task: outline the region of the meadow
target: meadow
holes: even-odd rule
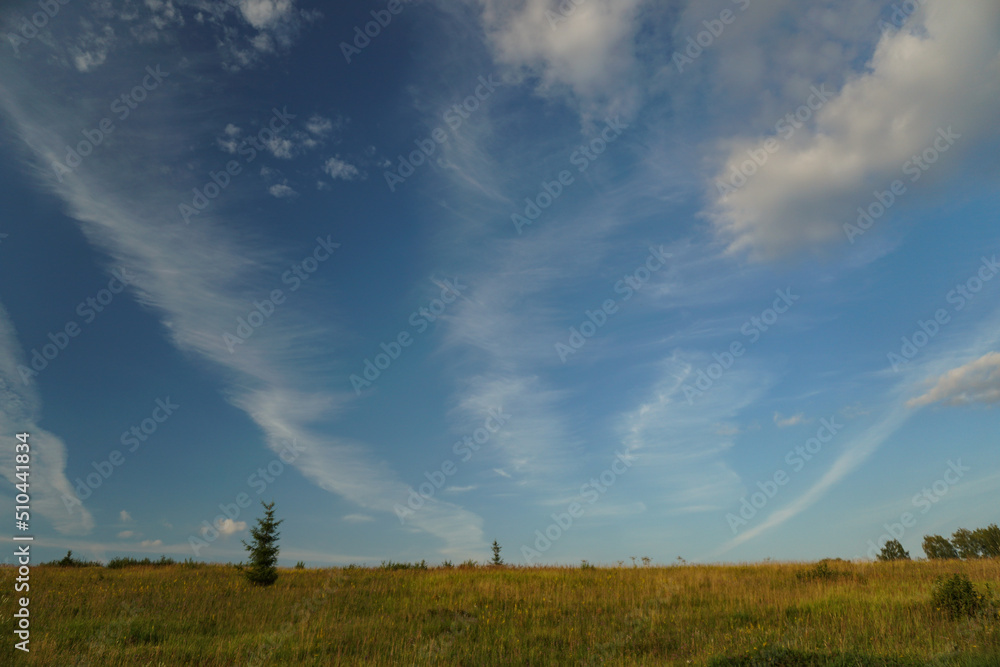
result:
[[[109,568],[41,566],[31,568],[31,654],[13,651],[14,568],[0,569],[0,600],[6,644],[1,653],[4,664],[47,665],[472,665],[704,665],[715,667],[762,665],[1000,665],[1000,622],[996,605],[973,617],[953,619],[930,601],[936,577],[961,571],[983,592],[1000,582],[1000,560],[941,561],[782,563],[648,567],[427,568],[393,569],[375,568],[281,569],[276,585],[260,588],[247,583],[234,567],[224,565]]]

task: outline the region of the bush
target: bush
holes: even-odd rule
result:
[[[964,574],[956,573],[948,577],[939,577],[935,582],[931,598],[932,603],[936,609],[943,611],[952,619],[975,616],[992,604],[992,597],[991,592],[987,586],[987,595],[982,595],[977,592],[970,579]]]
[[[588,569],[597,569],[594,565],[590,563],[586,560],[582,560],[581,563],[581,569],[587,570]]]
[[[801,581],[828,580],[836,578],[839,573],[831,568],[826,561],[822,561],[807,570],[797,572],[796,577]]]
[[[47,565],[63,567],[103,567],[102,563],[98,561],[90,561],[74,559],[72,556],[72,552],[70,549],[64,558],[55,562],[55,560],[42,564]]]
[[[442,568],[447,569],[451,569],[454,567],[453,563],[449,560],[445,560],[442,564]]]
[[[465,561],[460,565],[460,569],[475,569],[478,565],[477,561],[473,560],[474,559],[470,559]]]
[[[130,557],[121,557],[112,559],[107,563],[107,568],[112,569],[118,569],[127,567],[148,566],[162,566],[175,565],[176,561],[165,556],[161,555],[160,559],[156,561],[152,561],[147,557],[141,560]]]
[[[382,561],[380,565],[380,569],[387,570],[398,570],[419,569],[424,570],[428,569],[425,561],[423,559],[418,563],[395,562],[391,561]]]
[[[299,561],[295,564],[294,568],[297,569],[305,569],[305,565],[303,561]]]

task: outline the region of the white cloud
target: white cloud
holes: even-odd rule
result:
[[[163,544],[162,540],[156,539],[158,540],[144,540],[140,542],[140,547],[159,547]]]
[[[61,438],[37,425],[41,417],[41,401],[31,376],[25,384],[18,370],[18,365],[28,368],[29,362],[21,350],[16,331],[4,307],[0,303],[0,442],[15,443],[17,434],[26,432],[30,434],[28,443],[32,452],[31,489],[32,509],[50,522],[60,533],[79,534],[91,530],[94,525],[93,517],[79,501],[65,473],[68,455],[66,446]],[[12,443],[0,448],[0,468],[5,478],[13,485],[21,482],[15,476],[15,449]]]
[[[94,30],[89,22],[81,21],[84,31],[78,39],[75,45],[70,47],[69,51],[73,59],[73,64],[79,72],[89,72],[105,62],[108,54],[115,42],[115,34],[113,29],[110,25],[106,25],[100,30]]]
[[[502,0],[483,0],[482,21],[496,60],[517,70],[524,68],[539,76],[538,93],[547,96],[569,93],[584,107],[584,116],[608,113],[629,113],[636,108],[640,89],[635,83],[634,38],[638,26],[637,15],[642,0],[589,0],[577,3],[564,2],[574,11],[559,14],[558,3],[547,0],[527,0],[518,4]]]
[[[118,533],[118,538],[122,539],[126,539],[131,538],[137,534],[133,531],[129,530],[125,530]]]
[[[268,192],[273,196],[277,198],[290,198],[298,196],[298,193],[292,188],[286,184],[275,184],[269,187]]]
[[[842,225],[856,221],[858,205],[869,205],[875,189],[884,190],[898,177],[911,189],[910,177],[902,174],[903,163],[933,143],[939,129],[951,128],[962,137],[921,180],[919,187],[945,176],[958,154],[1000,134],[995,120],[1000,110],[1000,4],[986,0],[955,3],[944,0],[928,0],[903,29],[883,35],[866,71],[849,79],[837,93],[816,111],[812,124],[797,130],[742,187],[731,193],[719,194],[715,178],[709,185],[711,204],[710,217],[732,251],[746,250],[763,259],[847,238]],[[724,180],[748,158],[746,150],[762,150],[764,140],[735,140],[716,178]]]
[[[120,521],[123,523],[129,523],[133,521],[131,516],[126,510],[121,510],[120,515]]]
[[[1000,403],[1000,352],[990,352],[972,362],[951,370],[938,377],[929,391],[907,402],[907,407],[913,408],[938,403],[953,406],[967,405],[975,403],[990,404]]]
[[[293,0],[237,0],[236,5],[244,19],[251,25],[259,30],[273,27],[279,22],[287,20],[291,17],[294,6]]]
[[[234,521],[230,518],[226,518],[221,521],[216,522],[215,526],[222,536],[228,536],[246,530],[247,526],[246,522],[242,521]]]
[[[343,520],[354,523],[369,522],[374,521],[374,517],[369,515],[361,514],[347,514],[342,517]]]
[[[321,138],[325,137],[335,129],[339,130],[343,123],[342,118],[337,118],[335,121],[321,116],[317,114],[313,114],[308,120],[306,124],[306,129],[311,133]]]
[[[783,428],[800,424],[807,423],[811,420],[806,420],[804,413],[798,413],[792,416],[785,418],[781,416],[779,412],[774,412],[773,422],[780,428]]]
[[[340,179],[350,181],[358,177],[360,172],[356,167],[340,159],[338,155],[327,159],[323,166],[323,171],[329,175],[333,180]]]
[[[291,139],[276,136],[263,144],[274,157],[282,159],[288,159],[292,158],[295,147]]]

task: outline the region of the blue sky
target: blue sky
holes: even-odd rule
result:
[[[891,534],[918,556],[923,535],[996,522],[1000,330],[996,153],[1000,139],[1000,7],[988,0],[910,3],[725,0],[693,3],[632,0],[317,3],[300,0],[8,2],[0,13],[0,198],[0,463],[14,483],[14,434],[31,433],[32,529],[41,557],[144,555],[236,562],[263,500],[277,502],[284,565],[487,559],[495,538],[511,563],[615,562],[632,556],[707,562],[865,557]]]

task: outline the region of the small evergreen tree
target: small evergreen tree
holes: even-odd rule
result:
[[[495,539],[492,546],[493,558],[491,563],[495,566],[499,566],[503,565],[503,561],[500,555],[501,547]]]
[[[954,546],[948,539],[938,535],[925,535],[923,542],[923,550],[928,559],[958,559],[958,553]]]
[[[244,574],[251,583],[265,586],[273,584],[278,576],[276,567],[279,548],[277,544],[278,533],[277,527],[284,520],[274,521],[274,500],[269,505],[260,501],[265,510],[265,516],[258,520],[258,525],[251,529],[253,544],[242,541],[250,556],[249,567],[244,570]]]
[[[901,544],[898,540],[891,540],[886,543],[881,552],[877,557],[877,560],[881,561],[910,560],[910,556],[908,552],[904,550]]]

